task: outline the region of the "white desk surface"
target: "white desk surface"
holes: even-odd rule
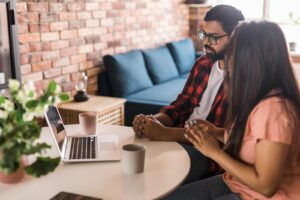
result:
[[[105,199],[112,199],[121,200],[132,199],[142,200],[159,198],[174,190],[186,177],[190,167],[190,161],[188,155],[180,145],[174,142],[160,142],[150,141],[146,139],[135,139],[134,134],[131,127],[107,125],[99,125],[97,129],[97,134],[118,134],[121,145],[133,142],[142,144],[146,146],[145,172],[139,174],[127,175],[122,172],[121,161],[111,162],[77,163],[69,164],[60,163],[54,172],[39,178],[35,178],[27,175],[22,181],[16,184],[4,184],[0,183],[0,200],[16,200],[23,199],[40,200],[49,199],[61,191],[70,192]],[[52,145],[52,149],[47,153],[52,156],[58,156],[58,152],[48,128],[43,128],[41,139]],[[66,125],[67,133],[78,133],[80,129],[77,125]]]

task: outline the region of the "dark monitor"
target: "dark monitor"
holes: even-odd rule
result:
[[[9,79],[13,78],[21,81],[20,73],[19,68],[19,52],[18,47],[19,45],[18,40],[16,18],[15,4],[15,0],[0,0],[0,90],[6,88],[7,88]]]

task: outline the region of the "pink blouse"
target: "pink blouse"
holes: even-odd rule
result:
[[[256,144],[260,139],[264,139],[285,144],[292,145],[293,134],[292,128],[289,122],[288,115],[284,110],[282,99],[275,97],[270,97],[260,102],[253,110],[250,114],[246,126],[246,130],[243,141],[240,154],[241,159],[247,163],[254,165],[255,161],[255,148]],[[268,198],[253,190],[247,186],[241,183],[227,172],[224,173],[224,180],[233,192],[238,193],[242,199],[249,200],[257,199],[262,200],[268,199],[277,200],[300,200],[300,165],[296,161],[296,153],[292,151],[291,152],[289,160],[293,163],[290,167],[285,170],[283,182],[274,197]],[[293,141],[299,153],[300,141]],[[225,133],[225,143],[228,139],[228,133]],[[299,130],[296,134],[300,134]]]

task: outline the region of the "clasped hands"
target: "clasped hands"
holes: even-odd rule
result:
[[[133,123],[133,129],[135,133],[136,137],[143,138],[141,137],[145,137],[154,140],[158,140],[160,136],[160,132],[166,127],[158,121],[155,117],[151,115],[146,115],[140,114],[136,116],[135,117]]]
[[[216,127],[214,125],[206,121],[202,120],[192,120],[188,122],[187,121],[186,127],[185,125],[186,131],[184,136],[194,145],[196,149],[206,156],[212,158],[214,155],[222,150],[217,139],[213,136],[213,131]]]

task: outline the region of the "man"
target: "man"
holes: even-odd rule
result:
[[[185,130],[184,126],[186,122],[196,119],[201,123],[211,124],[211,129],[210,133],[214,132],[218,134],[218,129],[223,128],[225,120],[227,107],[224,92],[223,80],[224,74],[224,59],[225,49],[231,34],[238,22],[244,20],[242,13],[234,7],[227,5],[217,5],[208,11],[204,19],[203,29],[198,32],[199,39],[203,41],[206,54],[196,61],[191,71],[188,79],[183,90],[177,97],[177,99],[168,106],[163,107],[159,113],[153,116],[137,115],[134,120],[133,126],[136,136],[141,137],[143,136],[152,140],[169,141],[174,141],[188,143],[184,136]],[[189,176],[187,178],[186,183],[198,180],[207,177],[210,172],[215,172],[217,171],[209,168],[213,167],[210,160],[196,151],[191,145],[182,144],[189,154],[191,161],[191,168]]]

